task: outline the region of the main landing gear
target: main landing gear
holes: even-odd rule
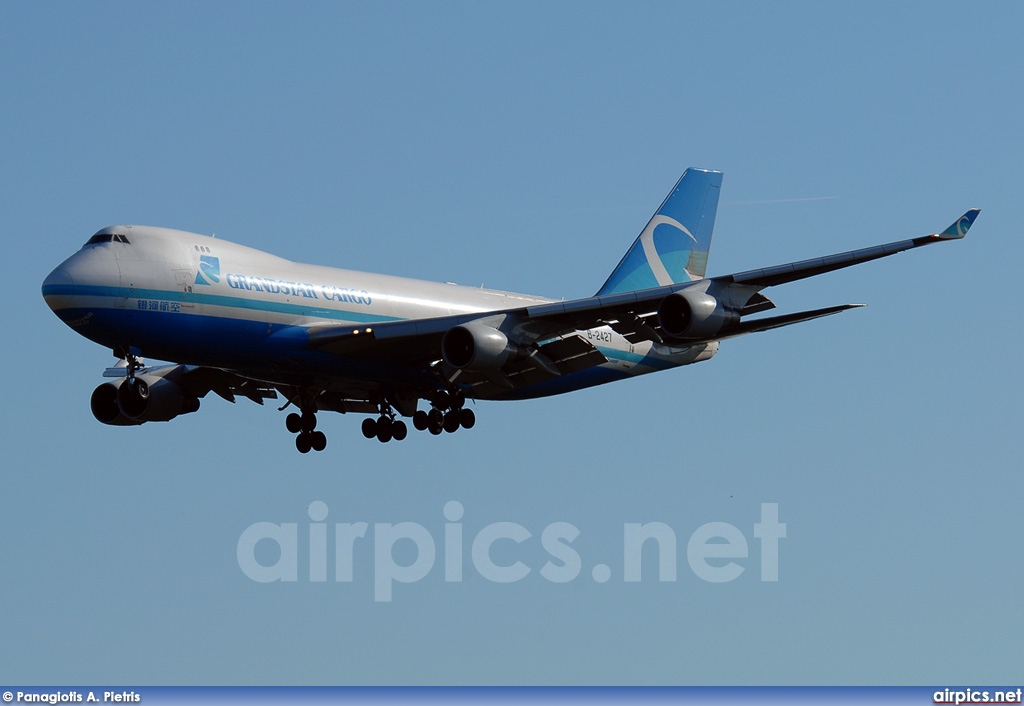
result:
[[[386,443],[392,440],[401,441],[407,437],[408,428],[404,421],[396,418],[396,414],[388,404],[380,404],[380,415],[378,419],[368,418],[363,420],[361,427],[362,434],[368,439],[376,437],[382,443]]]
[[[439,435],[443,432],[453,433],[460,428],[471,429],[475,424],[475,415],[473,411],[464,407],[465,397],[461,391],[449,392],[440,390],[431,400],[432,407],[429,411],[417,410],[413,417],[413,424],[416,429],[422,431],[427,430],[433,435]]]
[[[465,397],[461,391],[448,392],[443,390],[438,392],[430,399],[431,407],[430,411],[416,410],[412,419],[414,428],[420,431],[428,431],[433,435],[439,435],[443,432],[453,433],[460,428],[471,429],[476,421],[474,412],[464,407]],[[389,404],[380,404],[380,415],[377,419],[369,418],[363,420],[361,428],[363,435],[368,439],[375,438],[383,444],[392,440],[403,441],[409,432],[405,422],[398,418]]]
[[[325,450],[327,443],[326,435],[321,431],[316,431],[317,420],[314,410],[305,407],[300,414],[292,412],[286,418],[286,426],[289,432],[296,434],[295,444],[298,451],[304,454],[308,453],[312,450],[319,452]]]
[[[460,409],[454,409],[444,412],[437,408],[433,408],[428,412],[419,409],[413,416],[413,424],[416,429],[422,431],[428,431],[433,435],[439,435],[443,432],[453,433],[460,428],[471,429],[475,424],[475,414],[472,410],[464,408]]]
[[[461,428],[470,429],[476,424],[476,417],[472,410],[465,408],[465,396],[460,390],[449,391],[441,390],[429,398],[430,411],[416,410],[412,418],[413,426],[419,431],[428,431],[433,435],[439,435],[443,432],[453,433]],[[312,451],[323,451],[327,445],[326,435],[317,429],[316,404],[315,399],[303,394],[300,400],[289,401],[281,410],[293,403],[299,406],[300,411],[288,414],[285,421],[288,431],[296,435],[295,444],[298,451],[304,455]],[[406,422],[401,419],[388,401],[378,401],[379,417],[363,419],[361,426],[362,434],[368,439],[376,438],[381,443],[405,440],[409,431]]]

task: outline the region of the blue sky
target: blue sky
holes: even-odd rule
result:
[[[897,3],[415,3],[221,3],[6,3],[0,6],[1,202],[6,230],[5,470],[0,478],[0,680],[13,683],[240,684],[807,684],[999,682],[1018,677],[1024,532],[1021,527],[1020,276],[1022,61],[1018,38],[1024,12],[1015,4]],[[135,429],[105,428],[90,416],[87,399],[112,356],[59,323],[38,294],[44,275],[103,225],[137,222],[209,233],[301,261],[569,298],[594,293],[687,165],[723,170],[725,179],[708,274],[723,274],[935,232],[975,205],[984,209],[969,238],[768,291],[782,312],[852,302],[870,305],[837,317],[726,342],[715,360],[545,401],[478,404],[475,430],[384,445],[362,439],[356,417],[324,417],[328,451],[300,458],[274,408],[208,398],[199,414]],[[491,522],[516,522],[533,534],[525,543],[495,545],[495,560],[532,567],[525,580],[491,583],[467,566],[463,583],[445,583],[441,557],[423,581],[396,586],[391,603],[374,602],[372,539],[357,548],[352,583],[310,583],[301,553],[298,582],[262,584],[248,580],[236,561],[237,540],[253,522],[296,523],[303,538],[312,501],[328,505],[327,523],[420,523],[442,542],[447,501],[461,502],[466,542]],[[719,584],[702,581],[686,565],[686,540],[709,521],[733,524],[751,546],[739,579]],[[678,535],[678,580],[658,582],[655,551],[645,552],[643,581],[623,582],[623,527],[662,521]],[[580,577],[561,585],[542,579],[541,531],[555,521],[579,528]],[[761,582],[754,529],[764,503],[777,503],[788,535],[780,544],[779,582]],[[606,584],[590,577],[599,562],[612,570]]]

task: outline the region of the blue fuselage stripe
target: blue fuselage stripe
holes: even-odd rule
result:
[[[92,297],[111,301],[109,305],[73,306],[55,309],[55,313],[83,335],[110,348],[127,343],[124,332],[131,332],[133,344],[152,357],[214,367],[239,368],[264,371],[264,379],[274,379],[292,364],[300,364],[304,375],[344,376],[353,379],[382,378],[394,383],[412,383],[418,371],[407,366],[347,359],[307,348],[308,322],[267,321],[245,317],[246,310],[357,323],[370,323],[401,320],[397,317],[240,297],[170,290],[106,286],[58,284],[43,287],[44,297]],[[679,363],[652,355],[645,355],[600,345],[599,350],[610,362],[631,363],[632,371],[604,364],[494,396],[498,399],[526,399],[564,393],[653,371],[677,367]],[[223,315],[189,310],[178,313],[144,310],[115,303],[125,299],[166,301],[227,308]],[[296,370],[280,379],[290,379]]]
[[[353,311],[237,297],[202,293],[187,293],[180,291],[104,286],[66,285],[47,285],[42,292],[44,296],[84,296],[105,297],[113,299],[154,299],[174,301],[190,304],[199,304],[239,309],[330,319],[349,322],[371,323],[401,320],[395,317]]]

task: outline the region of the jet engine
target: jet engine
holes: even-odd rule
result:
[[[92,393],[90,402],[92,413],[97,420],[108,425],[125,426],[142,424],[142,422],[131,419],[123,415],[118,405],[118,391],[121,381],[116,382],[106,382],[98,386]]]
[[[442,357],[446,363],[457,369],[482,370],[498,370],[518,354],[518,346],[508,341],[507,337],[500,330],[481,324],[469,323],[454,327],[446,332],[442,340]]]
[[[151,421],[168,421],[179,415],[194,412],[199,409],[199,398],[188,395],[174,382],[166,377],[138,374],[132,382],[124,381],[103,383],[94,390],[91,399],[91,408],[96,419],[105,424],[116,425],[135,425]]]
[[[707,293],[686,289],[667,296],[661,303],[657,311],[658,320],[662,330],[670,337],[676,339],[696,339],[713,337],[730,325],[740,320],[738,314],[725,308],[712,296]]]

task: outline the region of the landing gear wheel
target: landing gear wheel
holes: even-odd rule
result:
[[[445,390],[438,390],[431,398],[431,402],[434,407],[441,409],[447,409],[451,404],[451,395]]]
[[[311,434],[304,432],[296,436],[295,444],[298,451],[303,454],[309,453],[312,448]]]
[[[463,408],[465,401],[465,397],[464,393],[460,390],[456,390],[451,396],[451,410],[459,410]]]
[[[459,415],[461,426],[466,429],[472,429],[476,422],[475,413],[470,409],[464,408],[459,411]]]
[[[408,432],[408,428],[404,421],[398,420],[393,422],[391,429],[391,433],[395,441],[403,441],[407,436]]]
[[[431,434],[436,436],[441,434],[443,430],[443,424],[439,425],[431,423],[428,430]]]
[[[315,414],[310,412],[304,412],[300,418],[301,430],[305,432],[312,432],[316,429],[317,421]]]
[[[391,425],[382,425],[378,423],[377,428],[377,439],[382,443],[387,443],[393,438]]]
[[[377,434],[377,422],[372,418],[367,418],[363,420],[361,427],[362,434],[368,439],[374,438]]]
[[[431,426],[436,426],[440,429],[443,425],[444,414],[439,409],[433,408],[428,414],[428,428]]]
[[[300,414],[295,413],[289,413],[286,418],[286,427],[290,433],[298,433],[302,430]]]
[[[454,412],[450,412],[444,415],[443,426],[444,432],[453,433],[459,429],[460,425],[460,419],[458,413]]]
[[[421,410],[417,410],[413,416],[413,425],[416,430],[421,431],[426,430],[429,424],[429,419],[427,413]]]
[[[309,434],[310,443],[313,450],[320,452],[326,448],[327,442],[326,435],[320,431],[316,431]]]

